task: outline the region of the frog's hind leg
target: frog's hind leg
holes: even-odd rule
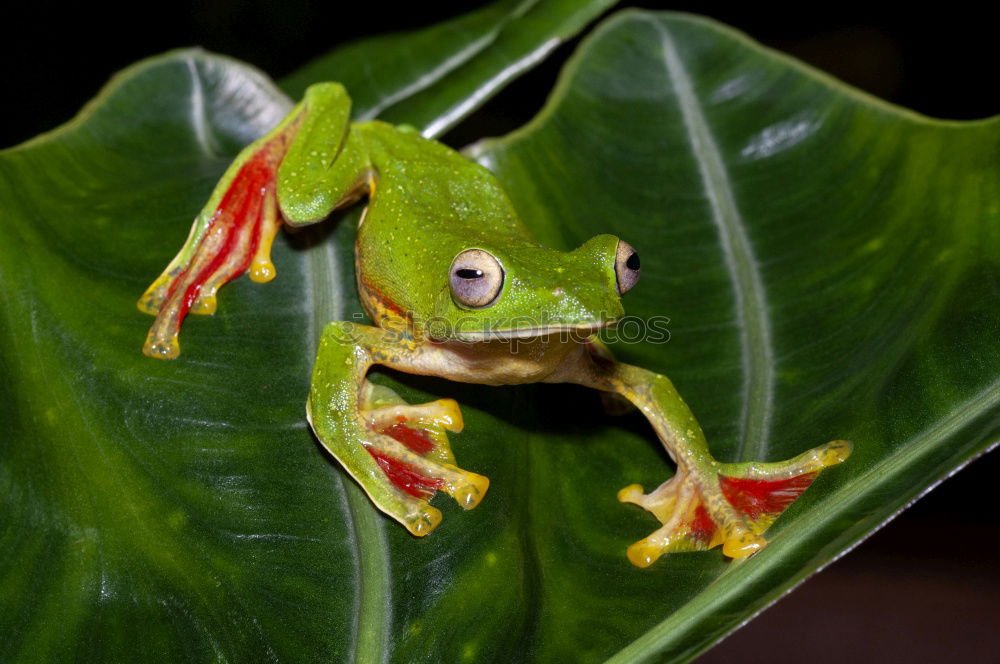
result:
[[[625,487],[617,494],[620,501],[635,504],[652,513],[663,525],[652,534],[630,546],[627,552],[629,560],[639,567],[646,567],[665,553],[709,549],[722,544],[724,555],[736,558],[755,553],[767,543],[761,535],[779,515],[807,489],[822,469],[840,463],[850,455],[850,442],[837,440],[817,447],[787,461],[772,463],[722,463],[713,461],[710,467],[698,471],[679,461],[676,475],[647,495],[638,484]]]
[[[276,128],[241,151],[220,180],[202,211],[196,216],[188,238],[174,259],[138,300],[138,309],[157,317],[148,333],[142,353],[152,358],[171,359],[179,355],[178,333],[186,314],[213,314],[216,310],[216,292],[222,285],[248,271],[251,280],[262,283],[275,278],[275,269],[270,258],[272,243],[283,221],[295,226],[321,221],[336,207],[354,202],[367,188],[363,159],[355,149],[344,155],[344,136],[348,134],[350,102],[340,84],[318,84],[310,87],[304,98]]]
[[[221,285],[248,271],[253,281],[266,282],[276,276],[269,250],[282,223],[276,200],[276,173],[297,125],[293,121],[243,151],[217,186],[214,194],[196,219],[185,244],[158,279],[149,287],[137,303],[139,310],[157,316],[147,336],[142,352],[149,357],[171,359],[179,355],[178,333],[186,314],[214,314],[216,309],[216,292]]]

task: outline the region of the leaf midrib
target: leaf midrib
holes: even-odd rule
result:
[[[677,52],[670,31],[659,21],[649,21],[660,36],[663,61],[669,81],[675,91],[690,142],[691,151],[696,162],[720,241],[723,259],[731,281],[735,304],[743,377],[739,438],[735,459],[764,459],[767,455],[770,419],[773,411],[774,357],[766,293],[752,245],[741,216],[724,162],[686,70]]]
[[[542,0],[523,0],[512,9],[503,20],[497,22],[495,27],[440,63],[430,71],[416,78],[413,82],[398,89],[395,93],[388,95],[370,108],[364,110],[359,116],[359,120],[371,120],[395,105],[426,90],[460,67],[473,59],[497,41],[498,37],[511,22],[523,16],[539,4]],[[424,131],[424,136],[435,137],[444,132],[450,124],[449,120],[456,112],[452,112],[439,115],[429,122]],[[465,109],[464,105],[459,105],[458,113]],[[537,60],[530,59],[529,66]],[[546,54],[551,48],[543,49]]]

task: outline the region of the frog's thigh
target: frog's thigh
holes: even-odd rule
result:
[[[362,487],[377,506],[417,535],[428,534],[441,520],[440,512],[426,503],[436,490],[451,494],[466,510],[475,507],[489,486],[486,478],[460,469],[448,462],[452,458],[443,431],[447,423],[453,431],[461,426],[456,404],[435,402],[421,406],[408,406],[393,394],[378,393],[365,377],[370,365],[404,357],[413,352],[384,330],[350,323],[330,323],[324,332],[315,363],[308,407],[312,427],[320,441]],[[407,433],[426,431],[432,444],[444,440],[444,445],[433,444],[429,450],[406,445]],[[390,414],[402,419],[407,431],[396,430],[385,420]]]

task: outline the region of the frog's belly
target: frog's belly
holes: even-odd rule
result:
[[[574,341],[536,339],[498,340],[479,342],[429,342],[419,350],[412,363],[413,372],[438,376],[456,381],[492,385],[532,383],[543,381],[561,365],[569,354],[585,352],[583,345]]]

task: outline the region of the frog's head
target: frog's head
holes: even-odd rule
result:
[[[638,255],[630,245],[613,235],[597,235],[574,251],[564,252],[529,244],[494,246],[475,245],[464,248],[455,255],[450,267],[448,288],[441,291],[435,311],[439,327],[431,326],[433,336],[471,340],[532,337],[570,331],[580,338],[615,323],[624,312],[619,298],[638,282],[640,268]]]

